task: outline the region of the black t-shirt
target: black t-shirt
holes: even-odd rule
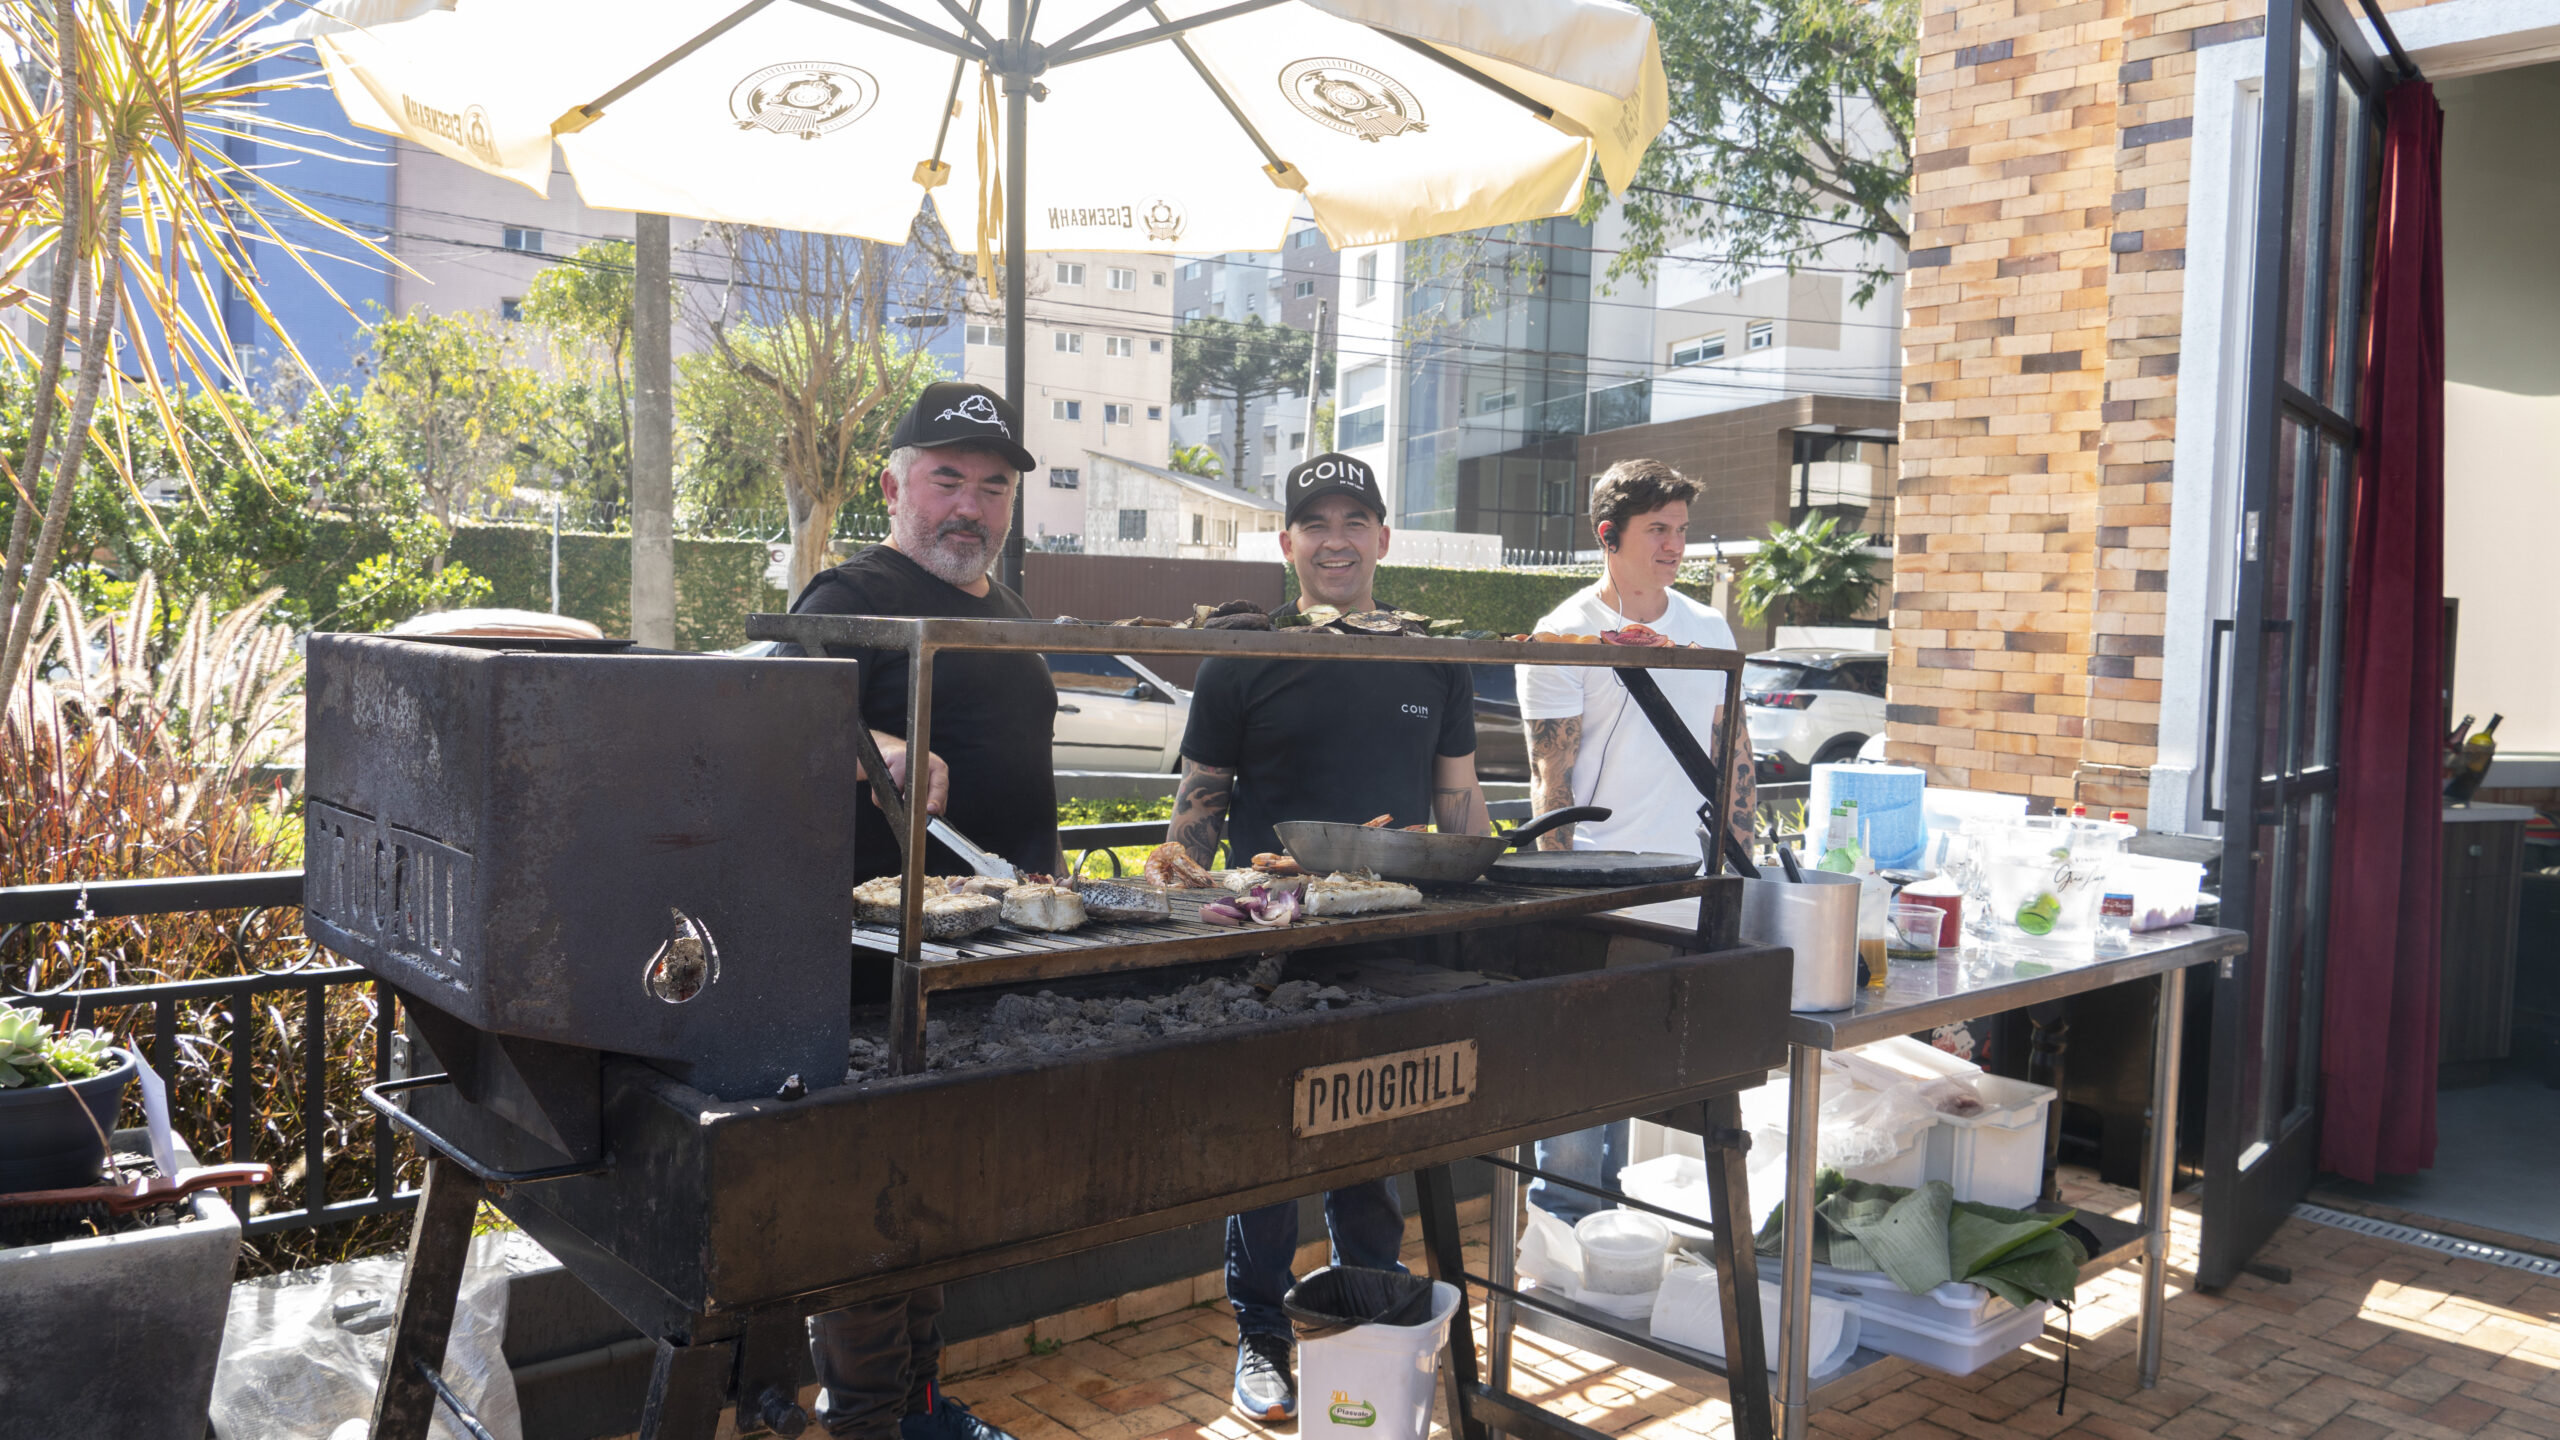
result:
[[[1199,670],[1181,753],[1188,759],[1237,773],[1228,831],[1233,864],[1281,847],[1272,827],[1280,821],[1309,820],[1360,823],[1387,812],[1398,827],[1430,822],[1435,758],[1472,755],[1476,749],[1472,678],[1464,665],[1440,663],[1274,660],[1218,657],[1205,661]]]
[[[964,835],[1025,871],[1049,872],[1058,864],[1052,742],[1057,697],[1045,663],[1038,653],[941,654],[935,659],[930,749],[949,767],[947,820]],[[951,586],[888,545],[874,545],[812,579],[792,605],[792,612],[890,617],[1029,619],[1029,609],[1015,592],[993,581],[983,598]],[[910,658],[902,651],[829,646],[830,657],[858,660],[865,723],[876,732],[905,736],[908,724]],[[856,867],[858,880],[899,873],[903,857],[884,817],[865,793],[856,806]],[[967,865],[937,842],[928,840],[929,874],[970,874]]]

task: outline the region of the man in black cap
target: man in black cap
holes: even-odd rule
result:
[[[890,518],[889,539],[814,577],[792,604],[793,612],[898,617],[1031,618],[1022,598],[988,576],[1009,531],[1015,490],[1037,461],[1020,443],[1021,421],[1010,405],[981,386],[944,381],[928,386],[896,428],[880,482]],[[968,653],[936,657],[933,676],[933,717],[925,808],[1022,870],[1054,873],[1060,869],[1051,746],[1056,691],[1038,654]],[[811,1351],[821,1386],[820,1415],[830,1434],[866,1440],[1012,1440],[939,1390],[941,1288],[937,1286],[812,1317]],[[860,661],[863,716],[904,789],[910,664],[904,651],[830,646],[830,655]],[[857,879],[900,873],[904,857],[884,818],[866,793],[855,800]],[[889,976],[883,967],[856,968],[852,999],[856,1004],[886,1000]],[[965,873],[966,867],[937,843],[929,843],[928,873]]]
[[[1433,822],[1444,833],[1487,834],[1491,827],[1476,774],[1472,677],[1463,664],[1392,661],[1300,661],[1217,657],[1201,665],[1182,747],[1183,768],[1170,835],[1204,866],[1212,862],[1223,821],[1231,864],[1280,848],[1273,825],[1290,819],[1363,823],[1385,810],[1396,827]],[[1375,609],[1374,572],[1390,541],[1382,493],[1370,466],[1330,452],[1296,466],[1287,477],[1281,551],[1297,576],[1301,607],[1329,606],[1346,614]],[[1297,1410],[1288,1321],[1282,1309],[1297,1246],[1297,1207],[1292,1201],[1229,1218],[1225,1282],[1240,1327],[1233,1396],[1238,1411],[1259,1420],[1285,1420]],[[1391,1179],[1383,1178],[1326,1194],[1326,1223],[1338,1264],[1399,1269],[1403,1214]]]

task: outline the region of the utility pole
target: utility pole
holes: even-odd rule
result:
[[[1330,304],[1319,298],[1311,340],[1307,390],[1305,398],[1301,462],[1311,459],[1316,452],[1316,435],[1313,425],[1313,414],[1316,404],[1321,362],[1322,338]]]
[[[635,215],[632,355],[636,382],[629,452],[631,459],[630,634],[640,647],[674,649],[675,600],[672,537],[672,441],[670,257],[669,221],[663,214]]]

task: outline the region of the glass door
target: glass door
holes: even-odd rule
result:
[[[2217,804],[2224,824],[2222,923],[2249,930],[2251,945],[2213,995],[2201,1285],[2229,1284],[2307,1188],[2314,1164],[2331,825],[2337,778],[2338,691],[2350,512],[2358,438],[2356,409],[2379,120],[2375,99],[2390,78],[2336,0],[2273,0],[2269,11],[2254,238],[2255,244],[2236,576],[2229,626],[2229,713]]]

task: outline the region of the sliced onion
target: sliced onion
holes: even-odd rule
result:
[[[1232,928],[1244,924],[1247,916],[1226,901],[1204,902],[1199,908],[1199,918],[1203,923]]]

